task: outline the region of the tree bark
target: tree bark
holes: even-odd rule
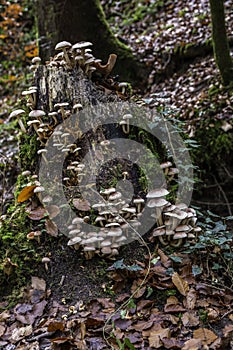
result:
[[[38,0],[37,5],[37,17],[39,37],[40,55],[43,60],[48,60],[50,56],[54,56],[54,48],[57,42],[64,40],[71,42],[73,44],[80,41],[90,41],[94,44],[94,48],[93,52],[96,57],[102,59],[104,64],[107,60],[109,54],[114,53],[118,55],[115,73],[120,75],[121,80],[125,80],[131,82],[135,82],[143,86],[146,82],[147,73],[149,73],[147,68],[137,61],[133,55],[131,50],[117,39],[112,32],[110,27],[105,18],[105,16],[99,0],[66,0],[68,1],[60,0]]]
[[[210,4],[212,23],[212,34],[213,46],[216,63],[219,69],[224,85],[228,85],[231,82],[233,82],[233,62],[230,53],[229,46],[227,38],[225,23],[224,3],[223,0],[210,0]]]

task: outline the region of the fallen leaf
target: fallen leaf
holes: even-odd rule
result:
[[[19,194],[17,198],[17,202],[20,203],[24,202],[30,198],[34,195],[34,188],[35,190],[36,186],[27,186],[22,189],[22,190]]]
[[[54,332],[58,330],[63,331],[64,329],[64,324],[63,322],[55,321],[51,321],[48,325],[47,331],[50,332]]]
[[[157,250],[159,251],[157,251],[160,257],[161,261],[164,266],[168,268],[169,267],[171,266],[171,261],[167,255],[160,249]]]
[[[46,209],[49,215],[49,218],[52,219],[57,216],[60,212],[60,208],[56,205],[49,205],[45,207],[47,208]]]
[[[184,346],[183,346],[181,350],[201,350],[202,346],[202,343],[200,339],[191,339],[187,341],[186,341]]]
[[[75,208],[81,211],[89,211],[91,208],[90,203],[86,200],[75,198],[73,200],[73,204]]]
[[[28,326],[17,328],[16,327],[13,331],[10,339],[12,343],[15,343],[27,336],[30,336],[28,335],[32,334],[32,325],[28,325]]]
[[[33,289],[45,291],[46,289],[46,284],[45,280],[41,278],[35,277],[32,276],[31,279],[31,285]]]
[[[186,305],[188,309],[193,310],[195,307],[197,298],[197,294],[195,290],[192,287],[188,292],[186,296]]]
[[[187,282],[181,277],[179,275],[176,271],[172,276],[172,281],[173,283],[176,287],[180,293],[181,294],[184,296],[186,296],[188,292],[189,288],[189,286]]]
[[[192,326],[191,327],[199,325],[200,321],[199,322],[199,317],[194,314],[196,313],[186,312],[182,315],[181,319],[184,326],[190,326],[188,327]]]
[[[51,220],[48,218],[46,218],[45,227],[48,234],[54,237],[57,237],[58,233],[58,228],[56,224]]]
[[[2,325],[0,325],[0,337],[3,335],[6,329],[7,328]]]
[[[201,340],[203,344],[207,344],[208,345],[215,341],[218,338],[214,332],[208,329],[204,328],[198,328],[200,329],[194,330],[193,335],[195,339],[199,339]]]
[[[47,214],[47,212],[45,208],[41,207],[37,207],[37,208],[32,210],[32,209],[28,207],[26,210],[27,213],[29,218],[32,220],[36,220],[35,221],[43,219]]]
[[[150,347],[159,348],[163,345],[161,341],[164,338],[170,338],[170,329],[168,328],[160,328],[160,329],[156,331],[152,331],[150,334],[149,339],[148,337]]]

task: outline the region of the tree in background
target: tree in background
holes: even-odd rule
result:
[[[126,80],[140,84],[141,86],[146,82],[147,70],[143,65],[139,63],[133,55],[130,49],[116,38],[107,22],[101,5],[99,0],[42,0],[38,0],[36,8],[40,51],[40,57],[44,60],[48,60],[54,53],[54,48],[57,42],[64,40],[71,42],[73,44],[83,40],[92,42],[94,45],[93,50],[96,57],[102,59],[106,64],[109,54],[114,53],[118,55],[116,70],[120,75],[121,80]]]
[[[223,0],[210,0],[210,4],[212,23],[212,34],[213,46],[216,63],[219,69],[222,79],[224,85],[229,85],[233,80],[233,62],[230,53],[229,46],[227,38],[225,23],[224,2]]]

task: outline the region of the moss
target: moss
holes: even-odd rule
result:
[[[204,170],[208,172],[215,171],[219,167],[223,166],[227,163],[229,164],[233,161],[230,157],[232,153],[233,145],[233,134],[230,132],[226,132],[221,129],[222,121],[218,121],[204,120],[202,124],[196,131],[195,137],[198,142],[200,147],[193,150],[192,153],[194,160],[195,164],[199,165],[199,168]]]
[[[30,135],[22,134],[20,138],[19,146],[20,146],[19,154],[20,164],[22,171],[27,170],[31,170],[32,172],[36,169],[37,165],[38,158],[37,155],[37,151],[39,144],[37,140],[36,141],[37,136],[36,134]]]

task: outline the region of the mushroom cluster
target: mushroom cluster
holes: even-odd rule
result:
[[[165,199],[165,196],[169,194],[168,190],[161,188],[150,191],[147,195],[147,207],[152,208],[155,212],[151,215],[155,218],[157,226],[153,231],[151,240],[153,241],[157,237],[163,246],[169,245],[175,247],[179,247],[186,239],[193,240],[195,239],[197,235],[201,230],[196,224],[197,219],[195,210],[193,208],[189,208],[186,204],[182,203],[174,205]]]
[[[82,247],[86,258],[88,259],[92,258],[95,254],[112,258],[119,254],[119,247],[127,241],[131,241],[135,236],[134,230],[136,231],[140,223],[138,219],[141,212],[144,206],[144,199],[140,198],[134,198],[132,205],[127,204],[120,198],[122,197],[121,193],[111,186],[110,188],[100,190],[101,199],[99,202],[92,205],[92,209],[95,213],[93,221],[91,224],[97,228],[98,226],[98,230],[93,230],[93,232],[86,232],[82,228],[82,224],[90,221],[90,217],[86,216],[83,218],[78,217],[73,220],[71,225],[68,227],[69,231],[69,240],[68,245],[74,246],[75,249]],[[133,233],[130,228],[134,228]]]

